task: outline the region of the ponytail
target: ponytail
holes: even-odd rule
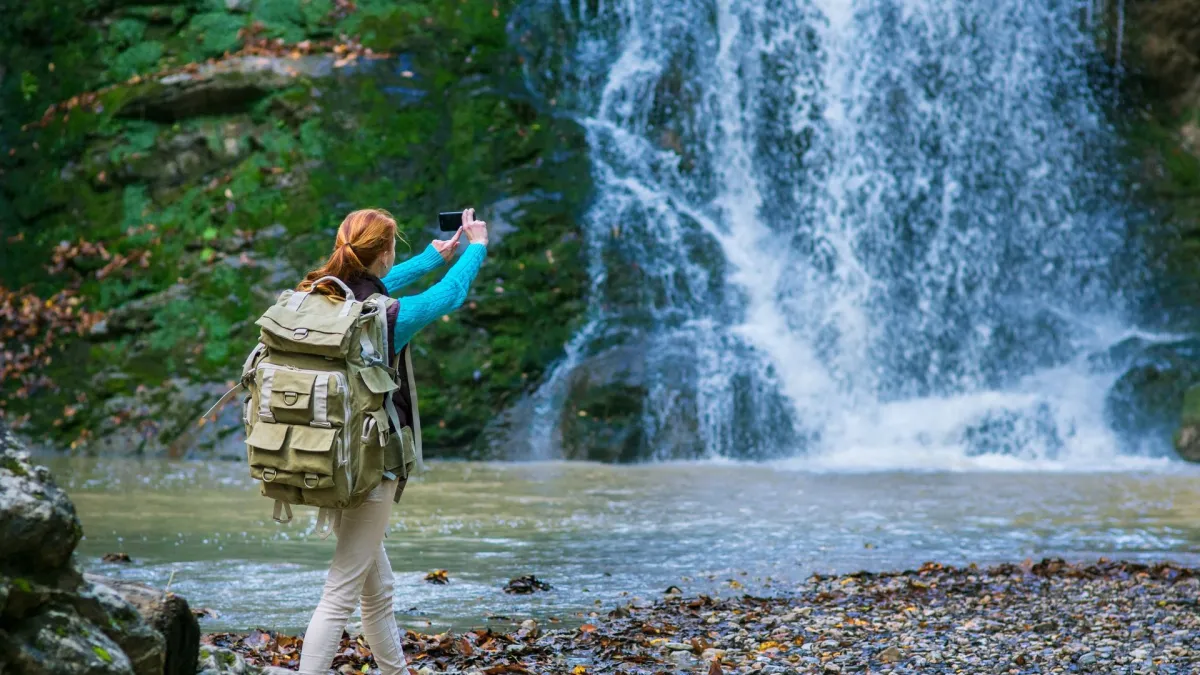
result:
[[[320,277],[333,276],[346,282],[369,272],[369,268],[378,258],[389,250],[389,246],[396,236],[396,224],[394,218],[387,212],[381,209],[364,209],[349,214],[339,228],[334,250],[324,265],[308,273],[305,278],[298,286],[298,290],[320,294],[339,300],[344,300],[344,293],[338,285],[329,280],[313,285]]]

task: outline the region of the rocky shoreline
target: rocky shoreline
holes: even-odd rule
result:
[[[1078,565],[1050,559],[985,568],[958,568],[929,563],[915,571],[814,576],[787,597],[684,598],[672,587],[660,600],[631,602],[577,627],[543,630],[532,619],[508,634],[485,630],[429,635],[409,631],[405,647],[417,675],[447,672],[492,675],[503,673],[842,673],[1200,673],[1200,571],[1166,564],[1150,565],[1107,561]],[[257,631],[244,635],[205,635],[200,657],[208,673],[250,673],[263,666],[296,668],[302,639]],[[346,636],[334,666],[339,673],[373,672],[369,649],[359,637]]]

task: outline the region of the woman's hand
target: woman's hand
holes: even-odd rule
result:
[[[460,231],[465,232],[470,243],[478,243],[486,245],[488,242],[488,235],[486,222],[475,219],[475,211],[472,207],[463,211],[462,221],[463,225]]]
[[[464,229],[460,227],[452,238],[445,240],[435,240],[431,243],[447,263],[452,260],[456,252],[460,237]]]

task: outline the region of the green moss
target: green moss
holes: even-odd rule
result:
[[[1193,386],[1185,392],[1182,408],[1182,425],[1200,425],[1200,386]]]
[[[113,659],[110,653],[104,648],[98,645],[93,645],[92,650],[96,656],[106,663],[112,663]]]
[[[25,477],[28,473],[20,462],[12,456],[6,455],[0,458],[0,466],[17,476]]]
[[[33,588],[32,584],[26,579],[18,577],[12,579],[12,586],[25,593],[29,593],[32,592]]]
[[[100,280],[86,263],[55,276],[34,265],[1,265],[0,284],[29,287],[43,297],[74,284],[92,309],[112,312],[108,336],[65,344],[47,373],[53,381],[90,384],[38,391],[32,399],[10,401],[11,411],[31,414],[31,430],[62,446],[85,429],[103,435],[113,423],[104,403],[177,378],[186,381],[227,381],[256,339],[253,320],[263,309],[265,277],[280,262],[300,273],[328,254],[331,230],[350,208],[381,205],[395,213],[417,253],[429,242],[435,212],[472,203],[514,228],[494,244],[466,307],[423,331],[413,343],[432,453],[470,453],[486,420],[533,388],[562,350],[583,310],[587,277],[575,224],[590,189],[583,131],[527,103],[520,64],[507,42],[504,1],[495,16],[492,3],[359,1],[355,12],[336,20],[327,1],[295,3],[259,0],[244,14],[230,13],[217,1],[172,8],[118,9],[89,82],[97,84],[170,62],[214,56],[237,47],[237,32],[253,20],[287,40],[357,32],[375,48],[403,52],[418,76],[406,79],[391,63],[374,63],[323,81],[303,82],[247,106],[245,113],[187,119],[169,125],[121,117],[163,85],[149,81],[112,90],[94,107],[83,108],[24,139],[38,138],[40,151],[23,144],[14,159],[0,158],[6,173],[0,192],[0,213],[13,212],[27,237],[0,254],[18,259],[45,259],[60,240],[102,241],[112,255],[151,254],[149,266],[131,266]],[[139,413],[121,424],[143,425],[165,443],[187,429],[199,411],[172,408],[170,395],[147,395]],[[281,223],[289,236],[246,243],[254,234]],[[89,400],[69,421],[57,418],[82,390]],[[504,213],[489,213],[487,204],[513,203]],[[148,48],[127,45],[140,29]],[[406,292],[417,292],[436,281],[435,274]],[[242,255],[264,264],[242,264]]]

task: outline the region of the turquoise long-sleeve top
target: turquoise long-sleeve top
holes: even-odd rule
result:
[[[474,243],[467,246],[459,259],[440,281],[421,293],[404,297],[399,304],[393,336],[394,349],[398,350],[407,344],[420,329],[462,305],[486,255],[487,245]],[[397,291],[409,285],[422,276],[442,266],[446,261],[431,243],[422,253],[394,266],[381,280],[390,295],[395,296]]]

